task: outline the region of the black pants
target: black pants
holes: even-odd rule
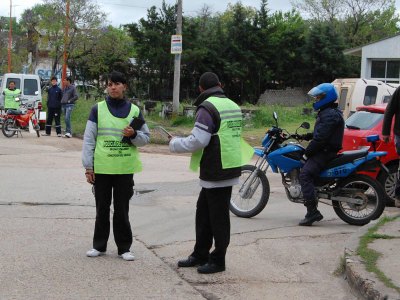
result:
[[[57,134],[61,134],[60,116],[61,116],[61,107],[59,108],[48,108],[47,114],[46,125],[46,134],[50,134],[53,121],[53,117],[54,118],[56,126],[56,132]]]
[[[93,248],[101,252],[106,251],[110,230],[110,211],[111,199],[113,198],[114,213],[113,216],[113,230],[115,242],[117,246],[119,255],[129,251],[132,244],[132,233],[129,218],[129,201],[133,194],[133,174],[115,175],[99,174],[95,174],[95,189],[96,211],[96,217],[93,244]]]
[[[332,152],[320,152],[307,159],[306,163],[301,170],[299,178],[304,199],[306,205],[308,201],[309,202],[315,202],[316,197],[315,193],[314,180],[318,177],[320,173],[335,156],[336,158],[336,153]]]
[[[230,226],[229,205],[231,196],[232,188],[231,186],[227,187],[210,189],[202,188],[197,202],[196,217],[196,242],[193,253],[191,255],[199,259],[220,265],[225,265],[225,256],[230,240]],[[215,248],[210,254],[209,252],[213,243],[213,238],[215,242]]]

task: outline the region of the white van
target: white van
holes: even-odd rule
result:
[[[21,89],[21,95],[20,97],[21,101],[34,104],[41,128],[44,128],[46,120],[46,112],[41,111],[42,103],[42,99],[40,79],[38,75],[31,74],[7,73],[3,75],[3,76],[0,88],[0,107],[4,107],[4,97],[3,92],[9,85],[10,81],[14,81],[17,89]]]
[[[390,83],[385,83],[381,81],[358,78],[346,78],[342,79],[335,79],[332,83],[337,90],[339,97],[339,107],[342,109],[345,119],[355,112],[358,106],[387,103],[390,99],[392,94],[399,85]]]

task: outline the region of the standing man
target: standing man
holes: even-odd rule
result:
[[[299,223],[300,226],[311,226],[314,222],[323,220],[323,216],[317,208],[318,200],[315,191],[314,180],[318,177],[320,173],[331,160],[336,157],[338,151],[342,148],[342,144],[344,132],[344,121],[342,113],[338,107],[337,99],[338,95],[334,86],[330,83],[323,83],[311,89],[308,93],[309,97],[314,101],[313,106],[314,110],[318,111],[317,118],[314,128],[313,134],[306,134],[305,140],[312,140],[305,150],[306,160],[305,164],[301,170],[299,177],[304,200],[304,204],[307,208],[307,212],[304,218]]]
[[[21,94],[21,91],[20,90],[16,88],[16,85],[14,81],[10,81],[9,84],[8,88],[6,88],[3,92],[4,97],[5,95],[5,101],[4,106],[6,113],[8,109],[18,109],[20,105],[18,101],[14,100]]]
[[[199,266],[196,270],[200,273],[207,274],[225,271],[225,258],[230,239],[230,228],[229,207],[232,189],[233,185],[238,184],[241,173],[241,166],[247,163],[253,155],[253,148],[242,140],[242,127],[243,123],[241,109],[236,103],[226,97],[216,74],[207,71],[200,77],[199,88],[201,93],[194,103],[197,107],[195,123],[190,136],[183,138],[172,137],[169,145],[171,152],[181,153],[186,152],[193,152],[190,167],[195,172],[200,166],[200,185],[202,189],[198,198],[196,213],[196,242],[193,251],[188,258],[178,262],[178,267],[192,267]],[[215,249],[210,253],[214,239]]]
[[[395,146],[397,154],[400,155],[400,86],[395,91],[390,101],[387,106],[385,111],[383,124],[382,129],[383,141],[388,144],[390,137],[393,116],[395,116],[395,121],[393,129]],[[399,170],[397,175],[397,179],[395,189],[395,206],[400,208],[400,164],[399,166]]]
[[[62,98],[61,100],[62,110],[64,114],[65,118],[65,122],[66,128],[64,137],[68,138],[72,138],[71,119],[71,114],[74,107],[75,103],[78,99],[78,95],[75,87],[71,82],[71,77],[67,77],[63,82],[64,86]]]
[[[51,129],[53,121],[53,117],[55,120],[57,137],[61,137],[61,127],[60,122],[61,108],[62,90],[58,87],[57,82],[57,78],[52,76],[51,81],[51,86],[48,91],[47,109],[46,131],[45,136],[51,136]]]
[[[113,233],[119,256],[126,261],[134,260],[134,256],[130,251],[132,240],[132,233],[129,218],[129,201],[133,194],[133,174],[142,171],[142,166],[137,147],[146,145],[150,138],[149,130],[139,109],[136,105],[130,103],[124,96],[127,86],[126,78],[122,73],[113,71],[108,78],[108,98],[93,106],[85,129],[82,159],[86,177],[88,183],[94,184],[94,189],[96,205],[96,217],[93,241],[93,248],[85,253],[89,257],[95,257],[105,254],[110,231],[110,208],[112,197],[114,206],[113,223]]]

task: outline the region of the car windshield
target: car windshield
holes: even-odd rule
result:
[[[384,115],[381,113],[377,113],[365,111],[358,111],[352,115],[345,121],[346,127],[351,128],[356,128],[362,130],[368,130],[374,127],[383,119]]]

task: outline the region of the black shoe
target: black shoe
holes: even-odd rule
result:
[[[300,226],[311,226],[313,222],[320,221],[323,219],[323,215],[317,210],[316,211],[310,214],[307,213],[304,219],[302,219],[299,223]]]
[[[190,256],[186,259],[178,261],[178,267],[192,267],[204,265],[207,261],[202,260],[198,259],[197,258],[193,256]]]
[[[221,272],[225,271],[225,265],[218,265],[214,263],[207,263],[197,268],[198,273],[205,274],[210,274],[214,273]]]

